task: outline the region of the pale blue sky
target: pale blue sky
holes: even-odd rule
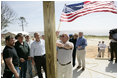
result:
[[[82,31],[86,34],[101,35],[108,35],[109,30],[113,28],[116,28],[117,26],[117,15],[112,13],[106,12],[101,12],[97,13],[94,13],[90,14],[80,17],[75,20],[71,22],[62,22],[61,24],[60,31]],[[43,13],[43,6],[42,1],[7,1],[8,5],[16,12],[18,17],[22,16],[25,17],[28,23],[28,24],[25,28],[26,33],[27,32],[31,32],[42,31],[44,30]],[[80,1],[56,1],[55,4],[55,14],[56,26],[56,30],[59,24],[59,21],[62,10],[64,6],[64,4],[68,4],[77,3]],[[21,31],[22,28],[19,26],[17,22],[13,24],[12,24],[7,28],[9,32],[10,31]]]

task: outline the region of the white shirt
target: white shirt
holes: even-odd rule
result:
[[[72,56],[73,48],[68,50],[67,49],[59,48],[57,46],[57,51],[58,53],[57,58],[59,63],[64,64],[66,64],[70,62],[71,61],[72,63]],[[73,46],[74,48],[73,44],[74,43],[72,43],[68,41],[68,42],[65,43],[68,44],[69,44]],[[61,42],[61,41],[60,40],[60,42]]]
[[[99,44],[99,48],[101,49],[105,49],[106,47],[106,45],[104,44]]]
[[[43,56],[45,53],[45,41],[41,39],[40,40],[39,42],[35,41],[31,44],[30,55],[31,57],[38,56]]]

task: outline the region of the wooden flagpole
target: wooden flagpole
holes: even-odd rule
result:
[[[59,21],[59,25],[57,31],[59,31],[61,25],[61,21]]]
[[[59,21],[59,25],[57,31],[59,31],[61,25],[61,21]],[[66,4],[65,5],[66,7]]]

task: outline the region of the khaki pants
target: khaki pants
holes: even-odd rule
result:
[[[76,50],[77,58],[79,66],[82,66],[84,69],[85,65],[85,57],[86,51],[84,50],[77,50],[79,49]]]
[[[58,63],[58,60],[57,62],[57,78],[72,78],[73,76],[72,64],[71,63],[67,65],[63,66]]]
[[[97,57],[101,57],[100,49],[97,56]]]
[[[105,57],[104,56],[105,49],[100,49],[99,52],[101,56],[101,57]]]

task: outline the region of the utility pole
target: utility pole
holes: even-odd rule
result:
[[[24,17],[20,17],[19,19],[21,22],[22,31],[24,31],[24,25],[27,25],[26,19]]]

